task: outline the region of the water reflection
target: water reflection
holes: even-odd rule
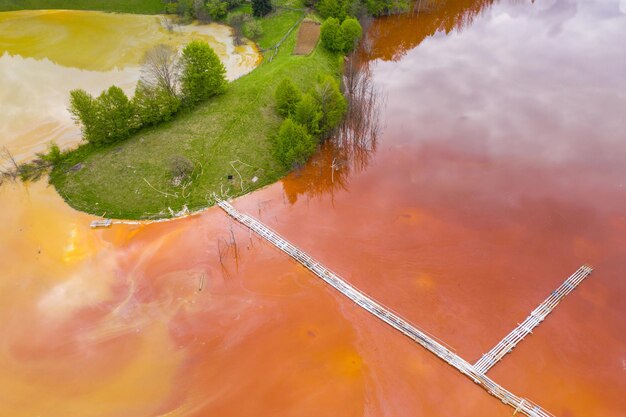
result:
[[[302,172],[233,202],[238,208],[257,217],[362,289],[454,347],[462,357],[472,361],[488,350],[584,261],[595,265],[595,273],[558,306],[554,313],[489,374],[504,387],[530,398],[558,416],[622,417],[624,408],[626,257],[626,146],[624,142],[626,94],[626,16],[615,1],[580,1],[573,16],[567,2],[501,2],[491,5],[460,33],[427,38],[396,61],[373,60],[368,67],[374,84],[387,97],[374,147],[362,147],[367,169],[329,170],[337,154],[329,144]],[[353,305],[285,256],[236,225],[233,229],[239,252],[224,254],[227,273],[223,273],[217,243],[231,240],[229,220],[218,210],[171,223],[90,231],[89,217],[67,207],[52,190],[40,183],[24,188],[1,188],[0,283],[0,412],[13,417],[38,415],[123,416],[327,416],[509,416],[513,412],[443,363]],[[383,19],[380,30],[412,33],[416,28],[407,20]],[[378,41],[382,50],[397,51],[394,38]],[[318,186],[315,198],[301,198]],[[570,11],[559,15],[558,4]]]
[[[363,54],[372,59],[370,67],[375,85],[388,95],[380,118],[385,122],[373,160],[365,171],[350,176],[348,189],[264,212],[262,219],[354,283],[453,346],[464,357],[475,360],[505,335],[584,261],[596,266],[595,274],[558,307],[554,314],[492,372],[493,378],[518,394],[525,395],[557,415],[584,415],[621,416],[623,408],[624,315],[626,255],[626,146],[624,141],[626,97],[626,17],[614,1],[555,1],[447,2],[444,13],[381,19],[372,25],[376,41]],[[371,370],[376,388],[372,415],[420,413],[426,415],[507,415],[508,410],[494,410],[480,399],[468,406],[466,394],[450,395],[450,388],[462,390],[466,387],[432,368],[425,358],[406,359],[420,354],[402,346],[383,347],[392,341],[372,325],[359,348]],[[415,395],[410,399],[396,393],[400,388]],[[256,198],[281,198],[268,191]],[[414,23],[430,21],[427,31]],[[460,5],[480,5],[464,12]]]
[[[385,17],[375,20],[364,41],[365,45],[363,52],[367,59],[399,60],[409,51],[415,48],[425,39],[439,34],[444,35],[449,34],[454,30],[459,31],[468,26],[487,8],[491,6],[495,0],[416,0],[412,12],[402,15]]]
[[[384,98],[374,85],[368,61],[362,60],[360,54],[354,53],[346,58],[343,81],[344,91],[349,103],[348,111],[344,120],[330,139],[323,144],[320,150],[306,166],[281,181],[287,200],[292,204],[296,203],[299,195],[305,195],[309,198],[320,197],[327,193],[332,197],[338,191],[348,191],[349,180],[351,176],[365,170],[374,158],[381,129],[380,114],[384,107]]]

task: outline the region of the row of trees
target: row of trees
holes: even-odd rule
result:
[[[274,152],[276,157],[285,167],[290,168],[304,164],[312,154],[321,140],[329,135],[341,121],[347,109],[347,103],[339,88],[338,84],[333,77],[329,76],[318,79],[314,86],[304,93],[299,90],[290,79],[285,79],[280,82],[275,92],[276,108],[278,114],[285,118],[274,141]]]
[[[358,20],[354,18],[348,17],[341,22],[337,18],[329,17],[322,24],[320,30],[321,41],[324,46],[331,51],[346,54],[353,50],[358,43],[362,35],[362,28]]]
[[[146,55],[141,77],[133,97],[129,98],[120,87],[112,86],[96,98],[81,89],[71,91],[69,110],[77,123],[81,125],[84,139],[93,144],[110,144],[126,138],[134,131],[142,127],[154,125],[170,120],[181,107],[192,107],[213,96],[224,92],[226,87],[225,68],[212,48],[205,42],[195,40],[186,45],[180,57],[175,49],[165,45],[160,45],[149,51]]]
[[[333,17],[342,20],[349,16],[363,16],[367,15],[378,16],[391,14],[408,11],[410,3],[409,0],[306,0],[307,5],[315,7],[324,18]]]
[[[244,0],[167,0],[165,7],[166,14],[178,15],[184,23],[196,19],[202,22],[206,22],[224,19],[229,11],[243,4]],[[254,16],[261,17],[271,12],[273,8],[270,0],[251,0]]]
[[[168,0],[165,5],[165,10],[167,14],[171,14],[178,15],[183,22],[189,22],[196,19],[202,22],[208,22],[214,20],[219,20],[225,17],[229,10],[236,8],[243,3],[243,0]]]

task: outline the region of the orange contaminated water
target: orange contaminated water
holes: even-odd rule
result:
[[[374,21],[362,54],[381,97],[380,132],[375,143],[337,164],[342,152],[326,145],[307,166],[274,185],[234,201],[235,207],[263,221],[352,283],[444,342],[471,363],[491,348],[584,262],[596,269],[541,325],[488,373],[496,382],[561,417],[618,417],[626,412],[626,303],[626,143],[626,95],[626,15],[616,1],[477,2],[452,0],[413,14]],[[213,208],[196,217],[159,224],[88,229],[90,218],[67,207],[49,187],[35,185],[1,187],[0,254],[0,416],[504,416],[514,412],[449,366],[342,297],[306,270]]]

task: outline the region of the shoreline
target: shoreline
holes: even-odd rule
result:
[[[147,222],[184,217],[175,214],[200,212],[212,206],[205,201],[210,193],[237,197],[275,183],[292,171],[279,167],[270,149],[271,138],[277,133],[280,119],[274,112],[274,88],[283,78],[291,78],[302,87],[308,87],[318,75],[330,75],[339,80],[341,72],[338,56],[324,50],[319,43],[308,56],[292,55],[298,31],[293,29],[301,25],[303,11],[278,10],[258,20],[270,27],[279,19],[284,28],[290,28],[291,32],[270,33],[255,43],[258,49],[272,55],[277,39],[285,40],[272,61],[265,59],[252,71],[230,82],[225,94],[215,97],[195,108],[181,113],[172,120],[161,125],[140,130],[128,139],[106,147],[82,146],[70,152],[67,158],[50,172],[50,182],[67,204],[80,211],[98,217],[111,213],[111,219]],[[173,186],[164,180],[167,155],[175,155],[179,153],[200,165],[200,172],[187,191]]]

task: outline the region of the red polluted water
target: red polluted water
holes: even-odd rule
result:
[[[594,266],[594,273],[558,305],[545,321],[487,374],[516,395],[528,398],[557,416],[622,416],[626,410],[626,304],[626,136],[626,7],[617,1],[565,1],[537,2],[450,1],[438,6],[426,2],[412,13],[373,21],[359,55],[380,97],[377,137],[347,154],[332,146],[324,146],[308,165],[274,185],[232,202],[240,211],[255,216],[360,289],[474,362],[503,338],[584,262]],[[87,217],[68,208],[41,185],[26,191],[4,192],[3,201],[22,210],[3,213],[2,267],[10,272],[0,281],[0,415],[161,416],[509,416],[514,412],[445,363],[343,297],[318,278],[214,208],[198,216],[166,223],[89,231]],[[46,210],[49,222],[32,220]]]

